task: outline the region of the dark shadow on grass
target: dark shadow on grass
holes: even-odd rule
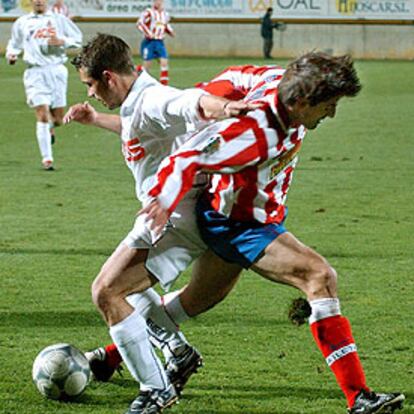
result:
[[[346,258],[350,259],[354,258],[363,259],[385,259],[389,256],[390,257],[395,257],[395,255],[390,253],[389,255],[385,254],[382,252],[375,251],[369,252],[351,252],[351,253],[336,251],[330,251],[316,248],[318,251],[318,253],[329,259],[333,259]]]
[[[210,385],[191,387],[187,387],[180,399],[181,404],[177,407],[177,411],[184,412],[188,414],[244,414],[248,413],[250,403],[254,406],[254,413],[269,414],[269,408],[259,409],[254,401],[259,401],[274,400],[277,404],[277,398],[285,398],[303,400],[304,408],[308,404],[312,405],[315,400],[315,409],[317,405],[316,401],[320,399],[327,400],[343,400],[343,394],[338,390],[293,386],[274,386],[248,385],[244,386],[222,387]],[[89,388],[83,395],[78,398],[75,402],[94,406],[127,406],[134,397],[137,386],[133,380],[122,380],[115,381],[120,386],[131,388],[131,390],[126,393],[132,397],[126,397],[124,393],[114,398],[114,392],[102,393],[100,388],[106,385],[95,385],[93,389]],[[238,405],[242,405],[246,408],[233,409],[216,409],[206,406],[202,408],[198,405],[202,402],[196,400],[208,399],[215,394],[217,399],[233,400],[238,402]],[[298,411],[293,411],[287,410],[282,407],[276,407],[270,412],[273,414],[279,413],[288,414],[298,414]],[[187,406],[186,401],[192,402],[192,406]],[[305,409],[300,412],[307,412]],[[197,404],[197,408],[193,406]],[[173,408],[171,412],[175,411]]]
[[[66,312],[40,311],[31,311],[29,312],[0,312],[0,326],[7,327],[23,328],[44,327],[58,327],[62,328],[66,326],[69,327],[104,327],[105,325],[97,311],[70,311]]]
[[[194,327],[199,326],[203,328],[207,328],[210,327],[219,329],[228,328],[233,330],[236,329],[239,323],[244,327],[255,327],[259,328],[264,327],[266,328],[280,326],[293,326],[287,319],[282,319],[261,317],[260,319],[253,315],[235,311],[235,314],[229,316],[228,312],[224,313],[219,313],[219,312],[208,314],[203,314],[192,318],[191,321]]]
[[[76,256],[109,256],[112,252],[112,250],[96,249],[71,249],[73,248],[65,249],[57,249],[59,248],[51,249],[34,249],[26,248],[22,249],[14,248],[0,248],[0,254],[21,255],[56,255],[63,256],[61,255]]]
[[[222,395],[225,393],[225,395],[232,399],[242,400],[247,399],[251,400],[256,399],[272,399],[276,395],[281,398],[285,397],[292,398],[301,398],[310,400],[319,399],[342,399],[344,394],[338,389],[317,388],[294,386],[278,386],[277,383],[273,386],[265,386],[258,384],[256,386],[248,385],[219,387],[212,385],[198,385],[192,389],[212,393],[216,392]],[[191,388],[187,388],[184,393],[183,398],[188,400],[200,398],[201,396],[193,392]]]

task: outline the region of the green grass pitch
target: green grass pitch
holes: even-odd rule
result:
[[[32,361],[42,348],[53,343],[69,342],[84,350],[109,343],[108,331],[90,300],[90,285],[106,258],[129,230],[139,207],[134,196],[133,180],[123,163],[118,137],[108,132],[73,124],[59,129],[54,150],[57,171],[42,172],[35,135],[34,115],[25,104],[22,80],[23,64],[8,68],[3,59],[0,64],[0,343],[0,414],[91,413],[96,414],[123,413],[137,392],[137,386],[127,373],[106,384],[92,383],[76,403],[62,403],[44,400],[31,383]],[[328,120],[307,136],[289,196],[288,229],[327,258],[339,273],[339,290],[343,313],[350,318],[370,387],[379,391],[403,391],[408,398],[403,414],[414,413],[414,309],[413,207],[414,203],[413,62],[356,62],[364,89],[357,98],[342,100],[335,120]],[[270,283],[251,272],[246,272],[228,299],[214,309],[183,325],[183,331],[205,356],[205,366],[189,383],[180,404],[170,409],[171,414],[330,414],[345,413],[345,400],[315,345],[307,327],[296,328],[287,321],[287,305],[299,293],[288,287]],[[265,64],[261,60],[233,59],[171,59],[171,83],[182,88],[208,79],[229,65],[245,63]],[[87,92],[70,69],[69,104],[85,101]],[[187,272],[176,285],[181,286],[188,278]]]

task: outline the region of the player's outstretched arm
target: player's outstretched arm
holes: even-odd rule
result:
[[[212,120],[224,119],[246,114],[248,111],[253,110],[259,107],[259,105],[246,102],[242,101],[233,101],[223,98],[211,95],[204,95],[200,97],[199,104],[199,108],[203,115],[207,119],[214,119]]]
[[[121,119],[119,115],[110,114],[98,112],[87,102],[81,104],[77,104],[70,107],[63,119],[64,125],[74,121],[86,125],[91,125],[99,127],[120,134],[121,132]]]

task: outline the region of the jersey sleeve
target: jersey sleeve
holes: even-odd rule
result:
[[[145,112],[152,115],[148,119],[155,119],[166,127],[178,125],[186,125],[179,133],[184,133],[188,130],[187,126],[191,125],[191,129],[200,128],[206,125],[210,122],[204,118],[199,108],[199,103],[201,96],[208,94],[204,91],[196,88],[192,89],[180,90],[170,87],[166,87],[161,85],[157,85],[151,88],[148,88],[145,92],[143,100],[145,103]]]
[[[12,55],[19,55],[23,50],[23,32],[21,26],[21,20],[19,19],[14,22],[11,32],[11,37],[7,45],[6,52],[6,57],[8,57]]]
[[[142,12],[136,24],[138,29],[139,30],[143,33],[146,38],[150,39],[152,38],[152,34],[150,28],[151,18],[151,14],[149,10],[144,10],[146,11]]]
[[[64,49],[73,48],[80,48],[82,45],[82,33],[75,23],[71,20],[65,16],[60,14],[56,14],[59,26],[60,25],[62,33],[61,37],[64,42]]]
[[[233,66],[229,67],[217,75],[211,81],[195,85],[214,95],[224,97],[233,100],[240,100],[246,97],[264,78],[273,74],[278,68],[274,66],[265,66],[242,65],[238,66]]]
[[[272,128],[263,129],[260,124],[267,124],[266,114],[264,110],[257,110],[250,116],[230,119],[216,123],[196,134],[174,153],[161,163],[156,176],[155,184],[148,194],[152,197],[156,197],[164,208],[172,212],[187,192],[191,189],[195,176],[198,172],[230,174],[240,171],[252,165],[256,165],[269,159],[277,157],[277,146],[278,138],[276,130]]]
[[[165,14],[166,20],[165,29],[166,33],[170,35],[170,36],[174,36],[174,31],[170,23],[170,16],[166,11]]]

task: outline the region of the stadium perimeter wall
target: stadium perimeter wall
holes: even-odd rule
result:
[[[287,28],[285,32],[274,31],[274,47],[272,53],[274,57],[293,57],[310,50],[315,49],[330,51],[337,54],[344,53],[350,53],[354,58],[373,59],[414,59],[414,24],[339,24],[291,23],[287,22]],[[262,57],[262,42],[259,23],[186,23],[174,22],[174,28],[177,34],[174,39],[168,38],[166,42],[169,51],[172,56],[243,57]],[[77,23],[84,34],[85,41],[98,32],[111,33],[124,38],[132,48],[134,53],[138,53],[141,37],[133,22],[91,22],[79,21]],[[1,21],[0,26],[0,49],[3,53],[10,34],[12,21]]]

